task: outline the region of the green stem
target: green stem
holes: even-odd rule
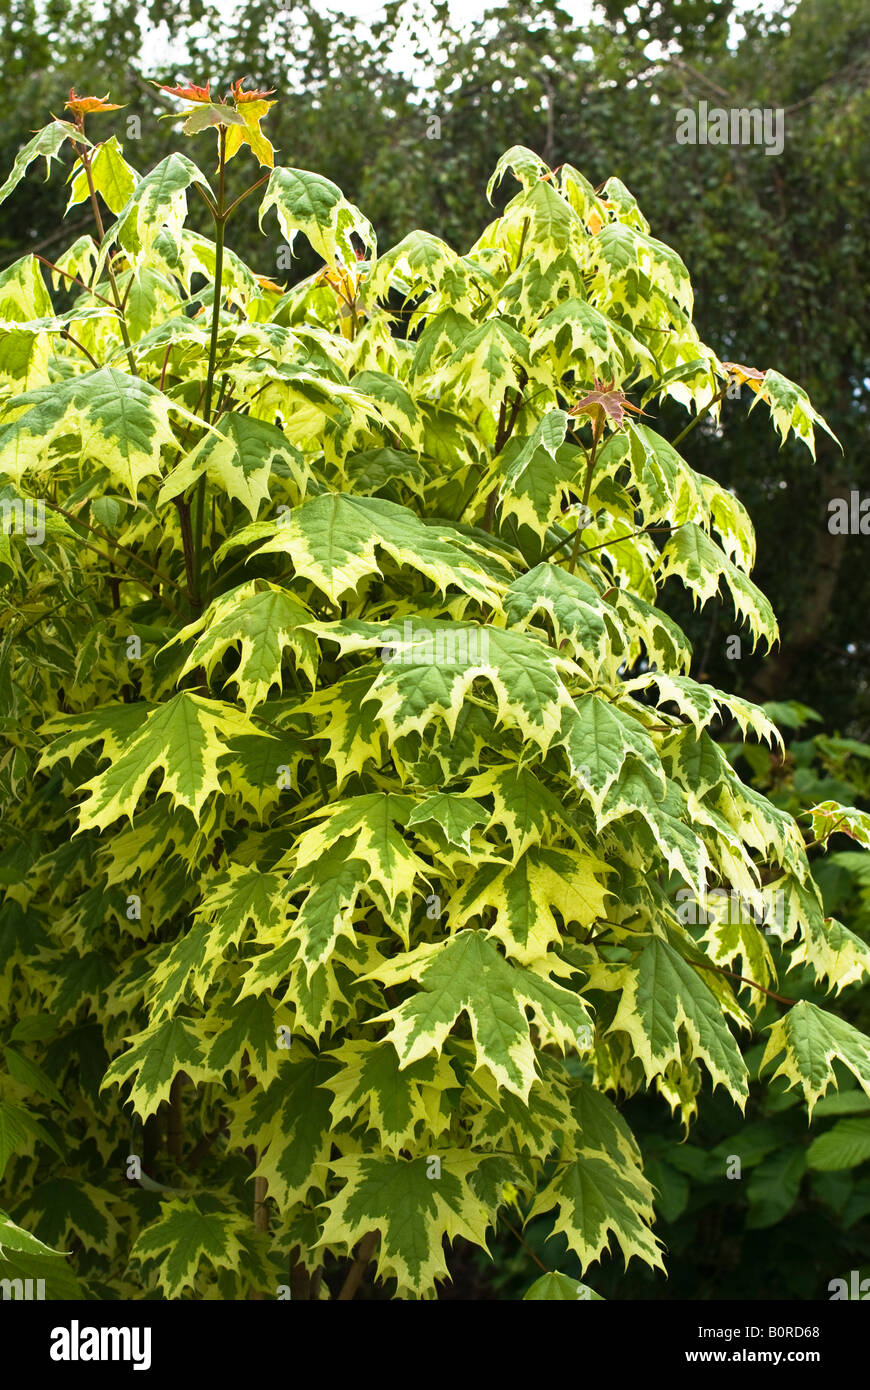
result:
[[[584,489],[581,501],[581,512],[585,512],[590,494],[597,453],[604,426],[603,417],[593,426],[593,439],[591,451],[588,460]],[[570,573],[574,574],[580,551],[580,539],[583,528],[580,524],[579,516],[574,538],[574,543],[568,568]]]
[[[507,391],[501,405],[494,446],[494,457],[498,456],[504,448],[513,431],[523,400],[523,394],[527,380],[526,373],[521,370],[518,377],[519,387],[515,392],[510,415],[507,414]],[[498,495],[498,487],[494,487],[488,496],[482,527],[487,533],[492,531]]]
[[[202,417],[207,424],[211,422],[211,410],[215,376],[219,333],[226,216],[225,199],[226,128],[221,126],[219,138],[219,185],[217,206],[215,210],[215,242],[216,250],[210,345]],[[193,555],[194,589],[191,599],[194,608],[201,608],[201,600],[206,478],[204,473],[198,482],[194,500],[192,524],[194,550]]]
[[[521,235],[516,263],[514,271],[518,270],[522,260],[525,242],[530,223],[530,218],[525,218],[522,225],[521,231]]]
[[[177,510],[181,535],[187,585],[187,597],[192,609],[198,609],[202,606],[195,601],[195,588],[194,547],[191,529],[190,506],[181,496],[176,496],[173,500]]]
[[[804,844],[804,848],[805,852],[811,849],[824,845],[846,820],[846,816],[841,816],[835,820],[833,824],[824,837],[814,838]]]
[[[672,442],[672,447],[676,447],[700,421],[718,402],[722,400],[726,393],[730,382],[726,382],[724,386],[720,389],[708,403],[689,423]]]
[[[541,556],[539,563],[543,563],[549,559],[561,549],[571,543],[574,538],[576,533],[568,533]]]
[[[217,209],[213,201],[203,187],[198,183],[194,182],[192,186],[206,204],[212,216],[215,218],[217,217]]]

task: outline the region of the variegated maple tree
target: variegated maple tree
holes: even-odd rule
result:
[[[379,257],[371,225],[328,179],[275,162],[261,125],[272,95],[235,86],[224,99],[199,86],[174,89],[186,135],[218,142],[215,177],[175,152],[142,178],[93,126],[113,104],[78,96],[18,154],[3,200],[37,158],[70,160],[70,206],[91,202],[95,227],[52,263],[30,254],[0,275],[0,479],[3,507],[0,708],[4,728],[0,935],[4,1069],[0,1107],[4,1269],[58,1269],[54,1248],[75,1250],[75,1275],[96,1296],[351,1298],[370,1259],[392,1296],[429,1299],[447,1273],[445,1237],[485,1245],[493,1227],[548,1213],[585,1269],[611,1245],[660,1266],[652,1190],[618,1098],[653,1087],[689,1126],[705,1076],[743,1105],[748,1079],[740,1044],[789,962],[807,963],[836,990],[870,974],[868,947],[823,913],[798,823],[740,781],[714,737],[717,719],[776,745],[779,733],[760,708],[692,679],[689,642],[658,602],[670,578],[703,603],[725,591],[756,644],[776,641],[776,618],[752,579],[753,527],[737,496],[689,466],[655,427],[655,404],[668,396],[687,408],[690,429],[739,381],[811,449],[817,417],[803,390],[779,375],[721,362],[693,328],[690,276],[615,177],[597,192],[570,164],[553,171],[523,147],[502,157],[488,192],[510,173],[521,187],[466,255],[419,230]],[[766,1056],[812,1106],[846,1067],[870,1094],[870,1041],[833,1012],[784,998]],[[244,265],[224,239],[238,205],[256,194],[265,227],[307,239],[323,268],[288,291]],[[820,807],[807,839],[843,825],[867,844],[867,817]],[[576,1285],[552,1270],[530,1295],[576,1297]],[[189,196],[207,205],[213,236],[186,227]],[[266,172],[244,178],[252,154]]]

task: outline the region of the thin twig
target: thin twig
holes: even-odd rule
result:
[[[223,215],[225,221],[232,213],[247,196],[253,192],[269,179],[271,175],[271,170],[270,173],[263,176],[235,199],[233,203],[228,207]]]
[[[60,332],[61,337],[69,341],[83,353],[93,365],[95,369],[100,370],[100,364],[83,344],[66,329],[61,329]]]
[[[552,1273],[526,1242],[521,1233],[520,1234],[502,1214],[501,1219],[506,1227],[517,1239],[538,1266],[547,1274]]]
[[[49,508],[63,516],[71,522],[82,527],[99,538],[107,540],[118,549],[145,567],[158,579],[174,588],[183,595],[184,590],[178,583],[157,569],[149,562],[135,552],[118,541],[104,530],[98,530],[80,517],[48,499],[42,499]]]
[[[799,1001],[779,995],[756,982],[724,967],[707,962],[689,960],[685,957],[681,957],[689,964],[698,966],[698,968],[707,969],[729,976],[742,982],[763,993],[769,997],[789,1006],[795,1005]]]
[[[84,282],[76,276],[63,270],[45,257],[33,253],[36,259],[47,266],[53,271],[77,284],[90,295],[95,298],[114,309],[117,307],[112,301],[91,288]]]
[[[658,532],[669,532],[679,528],[669,525],[654,526],[643,528],[633,533],[629,533],[623,536],[613,538],[594,546],[584,548],[580,553],[582,555],[588,554],[600,549],[606,548],[611,545],[646,534]]]

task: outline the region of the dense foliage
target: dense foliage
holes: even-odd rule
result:
[[[636,1140],[612,1099],[652,1091],[690,1126],[705,1079],[745,1106],[751,1073],[737,1038],[768,1027],[754,1070],[784,1078],[811,1111],[850,1075],[870,1096],[870,1039],[817,998],[783,996],[778,976],[791,965],[838,992],[870,974],[869,947],[824,910],[799,822],[740,777],[712,733],[724,716],[748,739],[781,747],[776,723],[758,706],[689,677],[690,643],[658,602],[670,579],[700,604],[724,592],[754,645],[777,639],[774,611],[752,580],[754,530],[739,497],[687,463],[656,426],[665,401],[691,414],[683,433],[716,413],[730,381],[812,452],[819,419],[804,391],[781,374],[721,361],[693,327],[690,276],[617,177],[597,192],[577,169],[514,146],[498,162],[488,192],[510,176],[521,186],[465,255],[421,230],[378,257],[371,222],[325,177],[275,162],[263,122],[272,96],[237,83],[224,99],[197,85],[175,89],[187,135],[218,142],[215,179],[177,151],[140,177],[115,137],[95,138],[111,102],[77,97],[19,153],[0,198],[10,197],[34,161],[73,151],[70,207],[90,206],[95,220],[48,268],[28,254],[2,274],[0,448],[5,518],[0,693],[5,734],[2,934],[4,1257],[12,1269],[67,1268],[45,1247],[76,1248],[75,1275],[98,1297],[352,1296],[371,1257],[393,1297],[431,1298],[445,1272],[445,1236],[482,1246],[498,1223],[549,1216],[583,1271],[609,1246],[660,1269],[652,1186]],[[254,273],[225,240],[237,211],[253,198],[290,248],[301,233],[320,267],[290,291]],[[836,829],[870,846],[870,817],[828,795],[812,805],[805,839],[822,846]],[[532,1296],[577,1296],[577,1281],[552,1271]],[[186,227],[190,196],[208,210],[211,237]]]
[[[750,1097],[744,1112],[737,1110],[722,1090],[706,1098],[688,1135],[676,1115],[668,1123],[656,1098],[639,1092],[621,1106],[642,1150],[645,1173],[658,1190],[656,1230],[667,1251],[665,1272],[634,1262],[626,1272],[618,1255],[603,1258],[593,1282],[605,1298],[701,1300],[829,1299],[854,1270],[861,1281],[868,1277],[867,1234],[870,1211],[870,1098],[852,1082],[818,1102],[810,1126],[799,1096],[780,1081],[770,1085],[756,1079],[765,1044],[757,1041],[744,1051],[750,1074]],[[793,702],[766,707],[787,734],[785,754],[754,743],[725,743],[729,756],[776,805],[801,818],[810,806],[831,798],[867,805],[870,795],[870,746],[811,732],[819,723],[813,712]],[[450,1264],[457,1283],[450,1297],[521,1297],[527,1283],[529,1255],[579,1278],[579,1267],[545,1216],[524,1228],[525,1251],[509,1231],[496,1238],[493,1265],[479,1252]],[[870,926],[870,855],[835,831],[828,853],[820,845],[809,852],[826,911],[850,922],[866,941]],[[870,991],[866,984],[843,993],[836,1009],[864,1032],[870,1031]],[[797,966],[783,983],[785,991],[823,1003],[825,994],[806,967]],[[769,999],[755,1022],[758,1030],[777,1018],[777,1002]],[[785,962],[777,942],[770,943],[782,977]]]
[[[822,402],[844,453],[822,438],[816,468],[800,444],[780,444],[742,402],[726,399],[720,422],[708,422],[685,442],[687,461],[741,494],[760,537],[757,578],[781,622],[782,645],[768,656],[734,648],[727,608],[713,602],[696,616],[675,590],[663,603],[694,642],[698,666],[713,683],[758,700],[799,698],[821,711],[827,726],[866,740],[870,734],[870,648],[861,616],[870,602],[870,568],[863,562],[866,537],[828,532],[830,500],[870,491],[866,446],[870,229],[864,149],[870,99],[870,15],[861,0],[811,0],[736,14],[730,0],[642,0],[631,8],[594,5],[590,22],[577,23],[553,0],[504,0],[483,22],[455,27],[444,4],[391,3],[369,28],[315,4],[222,3],[107,0],[97,9],[81,0],[0,0],[0,68],[6,99],[0,142],[0,168],[31,138],[38,110],[60,111],[72,80],[80,91],[124,91],[127,105],[118,125],[132,163],[150,168],[174,147],[167,101],[145,78],[169,81],[206,68],[223,83],[239,72],[284,94],[270,121],[282,162],[319,169],[363,207],[386,245],[423,226],[455,246],[471,245],[486,215],[484,185],[501,151],[517,142],[540,151],[548,165],[579,161],[594,186],[616,173],[631,188],[657,232],[692,267],[699,331],[724,357],[777,368]],[[784,144],[776,158],[757,145],[676,144],[675,113],[701,103],[782,111]],[[67,197],[61,179],[29,181],[0,232],[0,269],[28,250],[52,257],[65,232],[57,225]],[[234,216],[233,247],[257,270],[285,280],[277,223],[267,223],[263,239],[252,201]],[[208,211],[195,201],[189,225],[208,234]],[[665,433],[679,431],[679,411],[663,406]],[[88,208],[69,215],[70,230],[88,230]],[[299,279],[315,267],[304,251],[292,273]]]

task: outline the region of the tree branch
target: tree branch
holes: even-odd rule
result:
[[[338,1301],[348,1301],[352,1300],[362,1280],[367,1266],[372,1258],[379,1236],[378,1230],[372,1230],[361,1239],[357,1248],[357,1254],[352,1266],[338,1295]]]

